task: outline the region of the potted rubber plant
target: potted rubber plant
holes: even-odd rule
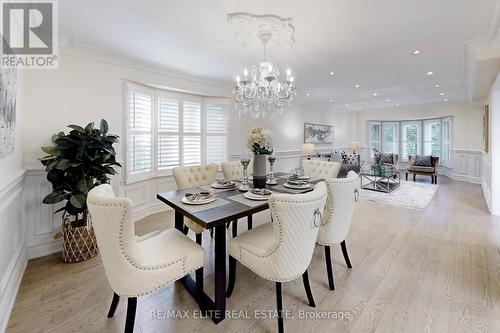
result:
[[[63,260],[70,263],[82,261],[94,257],[97,253],[97,245],[86,202],[88,192],[97,185],[110,182],[110,176],[117,174],[115,167],[122,167],[116,160],[116,152],[113,145],[118,142],[118,136],[108,133],[108,122],[102,119],[98,128],[92,122],[84,127],[76,125],[68,125],[71,131],[67,134],[62,131],[52,136],[52,145],[40,148],[48,155],[40,159],[47,173],[47,179],[52,185],[53,191],[43,199],[43,204],[51,204],[64,203],[63,207],[59,208],[55,213],[62,212]]]

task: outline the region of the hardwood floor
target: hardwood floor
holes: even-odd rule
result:
[[[439,189],[425,212],[364,201],[357,202],[352,229],[346,242],[353,268],[347,269],[339,246],[332,248],[336,291],[329,291],[325,265],[323,248],[317,247],[308,273],[317,308],[309,308],[301,279],[283,284],[283,306],[297,318],[300,310],[309,311],[342,312],[349,312],[349,319],[317,319],[297,320],[285,319],[285,332],[500,332],[500,218],[489,216],[480,186],[451,180],[440,176]],[[99,257],[80,264],[62,264],[58,254],[30,261],[24,275],[7,330],[9,332],[122,332],[125,321],[126,302],[121,300],[114,318],[108,320],[106,316],[112,297],[112,292],[106,280]],[[253,311],[276,309],[274,283],[263,280],[238,264],[235,290],[227,305],[227,309],[246,311],[249,318],[227,319],[218,325],[207,319],[154,319],[151,315],[152,311],[187,310],[197,309],[197,304],[179,283],[172,284],[151,295],[139,299],[135,332],[275,332],[278,324],[274,318],[256,319]],[[206,252],[205,286],[209,294],[213,293],[212,249],[213,241],[206,231],[203,241]],[[156,227],[173,226],[173,217],[163,214],[141,222],[137,229],[142,234],[152,222]],[[268,221],[267,214],[260,214],[254,218],[254,225]],[[240,221],[239,232],[246,231],[246,221]],[[241,317],[245,312],[236,312],[232,317]]]

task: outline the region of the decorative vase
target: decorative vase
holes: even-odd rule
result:
[[[62,229],[63,231],[63,261],[66,263],[75,263],[87,260],[97,255],[98,251],[96,239],[93,227],[92,226],[88,227],[82,220],[71,222],[69,218],[67,217],[63,219]]]
[[[265,188],[267,179],[267,172],[266,165],[267,155],[263,154],[254,154],[253,169],[253,182],[254,188]]]

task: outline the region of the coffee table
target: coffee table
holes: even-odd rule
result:
[[[400,169],[387,170],[384,172],[379,172],[372,169],[366,169],[360,171],[360,175],[361,187],[363,189],[381,192],[389,193],[399,187],[401,183],[401,173]]]

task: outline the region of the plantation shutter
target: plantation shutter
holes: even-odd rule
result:
[[[157,146],[158,160],[157,164],[158,170],[166,170],[180,165],[180,151],[179,147],[180,143],[179,125],[180,117],[180,105],[179,100],[174,98],[158,97],[157,111],[158,119],[158,131]]]
[[[183,154],[183,165],[192,165],[201,164],[201,102],[183,101],[183,108],[182,112],[183,118],[183,140],[182,144]]]
[[[147,177],[153,172],[153,144],[152,140],[153,136],[152,130],[153,110],[153,98],[154,92],[150,89],[133,85],[129,85],[128,90],[128,146],[127,152],[128,162],[127,164],[129,176],[137,178]]]
[[[228,122],[228,118],[227,105],[223,103],[206,103],[205,111],[206,131],[206,143],[205,141],[206,149],[206,163],[220,163],[227,160]]]

